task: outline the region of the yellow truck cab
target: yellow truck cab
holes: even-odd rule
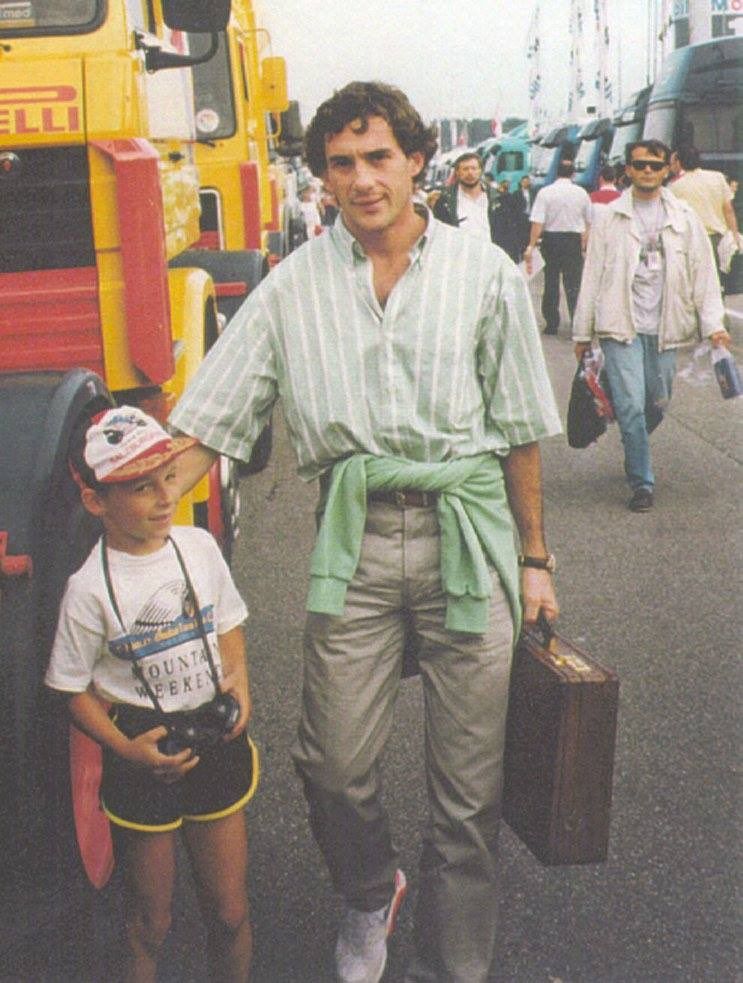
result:
[[[258,25],[251,0],[234,0],[227,29],[219,33],[219,46],[215,57],[192,68],[197,143],[194,152],[200,180],[201,219],[198,243],[178,260],[178,264],[203,266],[210,273],[216,285],[219,310],[228,321],[247,294],[287,251],[282,231],[283,181],[279,163],[273,162],[275,134],[269,122],[288,108],[285,59],[271,54],[269,33]],[[207,42],[203,35],[188,37],[189,51],[202,53]]]

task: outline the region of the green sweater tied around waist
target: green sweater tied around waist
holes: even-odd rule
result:
[[[338,616],[344,612],[346,589],[357,568],[365,524],[368,493],[376,491],[413,490],[437,494],[437,511],[441,534],[441,581],[448,598],[445,626],[449,630],[477,634],[487,631],[489,602],[492,591],[490,564],[498,572],[510,603],[517,639],[521,623],[518,568],[513,525],[507,501],[501,462],[491,453],[437,463],[420,463],[398,458],[359,454],[337,461],[332,471],[323,514],[311,560],[311,577],[307,611]]]

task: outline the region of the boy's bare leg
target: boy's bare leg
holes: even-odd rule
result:
[[[247,834],[244,811],[240,810],[232,815],[209,822],[186,822],[183,829],[197,886],[200,905],[208,933],[208,947],[211,977],[221,983],[246,983],[249,977],[252,954],[252,937],[247,892]]]
[[[170,927],[172,899],[175,876],[175,832],[151,833],[117,829],[117,842],[119,851],[123,851],[123,860],[125,891],[127,955],[123,977],[128,983],[155,983],[158,955]]]

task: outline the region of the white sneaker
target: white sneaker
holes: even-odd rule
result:
[[[371,912],[361,911],[348,907],[341,922],[335,952],[338,983],[380,983],[387,961],[387,939],[393,934],[397,916],[407,891],[406,877],[401,870],[396,870],[393,896],[388,904],[382,908]]]

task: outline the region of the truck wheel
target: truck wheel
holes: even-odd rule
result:
[[[114,867],[113,848],[109,822],[101,808],[98,795],[102,772],[102,754],[100,746],[68,722],[65,709],[65,720],[56,724],[60,733],[59,750],[54,767],[55,771],[68,776],[64,796],[69,802],[64,802],[58,812],[70,816],[78,851],[87,879],[98,890],[108,882]],[[55,611],[67,579],[84,561],[100,535],[100,525],[81,504],[79,490],[65,469],[53,493],[53,501],[59,503],[58,510],[51,509],[50,534],[55,530],[61,544],[50,565],[50,585],[55,598]],[[73,427],[73,433],[80,427],[86,427],[101,405],[88,407]]]
[[[42,476],[24,521],[31,524],[32,574],[3,577],[0,587],[0,637],[2,641],[5,701],[11,705],[0,716],[1,744],[7,750],[2,763],[2,786],[10,806],[2,812],[3,842],[14,845],[6,855],[12,881],[17,878],[18,897],[24,896],[34,883],[46,883],[50,894],[67,892],[69,898],[84,881],[77,851],[70,778],[69,721],[65,699],[43,687],[43,677],[54,637],[60,600],[68,578],[86,557],[99,533],[99,527],[80,502],[80,495],[67,467],[71,436],[78,425],[85,426],[95,412],[111,403],[101,381],[79,369],[64,376],[35,377],[29,384],[6,390],[7,405],[12,407],[13,399],[35,409],[32,443],[21,444],[24,453],[36,462],[34,473]],[[102,849],[110,851],[110,836]]]

